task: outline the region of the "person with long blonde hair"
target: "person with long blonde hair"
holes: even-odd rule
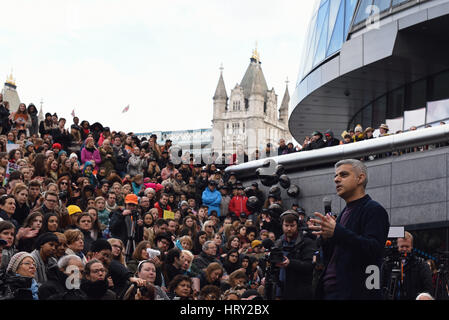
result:
[[[119,239],[115,238],[109,238],[107,241],[111,244],[113,260],[115,260],[119,262],[127,268],[124,251],[124,246],[123,242]]]

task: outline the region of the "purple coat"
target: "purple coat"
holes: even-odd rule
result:
[[[94,160],[95,161],[95,165],[94,170],[99,170],[99,168],[98,164],[101,163],[101,157],[99,152],[98,149],[96,149],[92,152],[88,150],[85,148],[83,148],[81,152],[81,162],[83,165],[86,161],[90,161]]]

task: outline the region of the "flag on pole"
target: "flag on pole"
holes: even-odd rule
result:
[[[127,105],[123,110],[122,113],[125,113],[129,111],[129,107],[131,106]]]
[[[75,110],[73,109],[71,114],[74,119],[75,116]]]

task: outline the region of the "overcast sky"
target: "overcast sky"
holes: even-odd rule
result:
[[[212,99],[220,74],[219,67],[223,62],[225,86],[228,92],[242,80],[257,40],[263,70],[269,87],[274,87],[280,104],[285,90],[285,81],[288,76],[290,94],[293,93],[300,64],[302,49],[314,1],[310,0],[221,0],[171,0],[167,1],[139,0],[16,0],[2,2],[2,27],[0,31],[0,81],[5,81],[12,68],[20,99],[27,104],[33,101],[39,108],[39,101],[44,100],[44,112],[55,112],[72,122],[70,114],[73,109],[80,120],[98,121],[114,130],[141,132],[211,128],[213,105]],[[120,113],[129,104],[131,109],[126,114]]]

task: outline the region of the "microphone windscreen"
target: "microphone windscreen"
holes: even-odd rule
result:
[[[263,247],[266,249],[270,249],[274,246],[274,242],[271,239],[267,238],[268,239],[264,239],[262,242]]]

